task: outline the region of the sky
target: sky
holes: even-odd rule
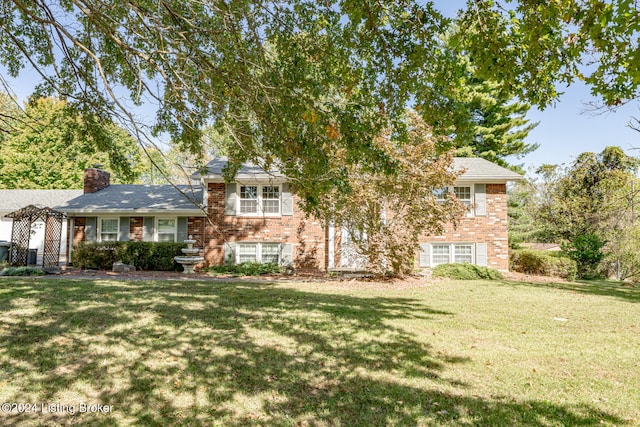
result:
[[[609,145],[618,145],[629,155],[640,156],[640,132],[631,129],[628,125],[633,116],[640,119],[640,103],[632,102],[619,108],[615,111],[597,115],[589,112],[588,102],[598,101],[591,96],[587,87],[579,82],[567,88],[558,88],[564,93],[556,103],[542,111],[532,107],[527,116],[533,122],[540,122],[530,133],[525,142],[539,144],[539,149],[519,159],[508,159],[511,163],[522,164],[527,171],[533,171],[536,167],[546,163],[570,165],[580,153],[588,151],[599,152]],[[0,66],[0,73],[5,77],[20,100],[26,100],[36,83],[26,71],[20,79],[10,79],[4,69]],[[465,0],[435,0],[436,8],[446,16],[455,17],[458,8],[465,6]]]

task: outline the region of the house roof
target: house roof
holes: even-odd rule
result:
[[[472,158],[454,157],[454,169],[457,170],[463,169],[465,170],[458,180],[494,181],[514,181],[521,180],[523,177],[519,174],[482,158]]]
[[[42,208],[46,207],[55,209],[58,206],[83,194],[83,190],[56,190],[50,189],[46,190],[24,189],[13,189],[11,190],[0,190],[0,216],[10,213],[30,205]]]
[[[285,177],[275,166],[268,171],[266,171],[261,167],[250,162],[244,162],[238,171],[235,178],[237,181],[250,180],[256,180],[281,179],[285,179]],[[228,158],[222,156],[210,161],[206,166],[208,172],[204,175],[197,173],[191,177],[197,179],[202,178],[222,178],[223,172],[223,168],[228,164]]]
[[[464,180],[477,180],[514,181],[522,179],[521,175],[517,173],[482,158],[468,158],[456,157],[454,160],[454,170],[465,169],[465,172],[461,175],[459,179]],[[263,180],[277,178],[285,179],[284,175],[278,170],[274,168],[268,172],[256,165],[251,163],[244,163],[236,175],[236,180],[240,181],[245,180]],[[191,178],[221,178],[224,166],[228,163],[228,158],[224,157],[218,157],[207,164],[207,171],[206,175],[194,174]]]
[[[82,213],[149,213],[160,214],[164,213],[201,216],[205,214],[193,203],[194,201],[201,207],[203,202],[203,190],[201,186],[178,185],[177,189],[170,185],[142,185],[118,184],[109,186],[94,193],[82,194],[58,206],[57,209],[67,213],[75,214]]]

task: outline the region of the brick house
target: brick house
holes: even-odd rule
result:
[[[223,178],[224,158],[218,158],[208,163],[206,172],[192,176],[198,183],[191,186],[150,185],[109,185],[109,173],[96,169],[86,169],[84,194],[56,208],[69,216],[69,253],[75,243],[82,241],[132,240],[139,241],[183,241],[189,236],[195,240],[207,265],[250,261],[292,264],[295,268],[321,270],[355,267],[363,261],[349,246],[346,232],[306,215],[299,209],[295,196],[290,192],[286,177],[276,170],[266,171],[252,164],[244,164],[237,173],[234,183],[227,183]],[[470,158],[455,158],[454,168],[466,170],[451,189],[470,209],[456,230],[449,226],[444,236],[423,236],[415,267],[424,268],[447,262],[469,262],[508,270],[506,182],[521,179],[520,175],[482,159]]]

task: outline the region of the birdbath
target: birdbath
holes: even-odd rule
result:
[[[200,252],[198,248],[193,248],[193,244],[197,242],[194,240],[188,239],[183,242],[187,244],[187,248],[180,249],[184,254],[184,256],[176,256],[174,259],[183,266],[184,274],[194,274],[194,265],[204,261],[204,257],[196,255]]]

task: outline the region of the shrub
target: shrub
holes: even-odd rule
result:
[[[39,269],[31,267],[11,267],[3,269],[0,273],[0,276],[37,276],[42,275],[45,273]]]
[[[554,255],[543,251],[531,250],[516,250],[511,252],[510,257],[510,269],[513,271],[529,274],[563,278],[569,280],[575,280],[577,272],[577,263],[573,260],[558,254]]]
[[[432,277],[442,277],[460,280],[473,280],[484,279],[495,280],[504,278],[498,270],[472,264],[465,264],[455,263],[453,264],[441,264],[433,268],[432,273]]]
[[[81,242],[74,249],[72,253],[72,261],[75,266],[88,269],[100,269],[107,270],[112,268],[114,262],[118,261],[135,266],[137,270],[156,271],[176,271],[181,268],[179,264],[175,262],[174,257],[182,254],[181,249],[187,246],[183,243],[163,242],[111,242],[91,243]]]
[[[214,275],[219,274],[229,274],[239,276],[258,276],[264,274],[277,274],[283,272],[283,268],[277,264],[273,263],[266,263],[246,262],[240,264],[228,265],[212,266],[207,269],[208,272]]]
[[[606,242],[596,235],[592,233],[587,233],[576,237],[571,243],[562,246],[566,252],[568,257],[576,261],[578,269],[578,276],[585,279],[592,279],[602,277],[604,273],[601,263],[605,256],[605,254],[602,250]]]

